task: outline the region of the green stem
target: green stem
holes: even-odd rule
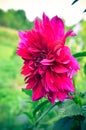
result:
[[[49,111],[57,105],[61,103],[60,101],[51,106],[39,117],[35,123],[35,126],[38,125],[39,122]]]

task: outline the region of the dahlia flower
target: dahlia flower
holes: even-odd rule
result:
[[[21,72],[25,77],[26,89],[32,89],[32,101],[35,101],[40,99],[44,97],[44,98],[48,98],[48,100],[54,104],[56,100],[57,99],[61,101],[63,101],[68,98],[72,98],[71,97],[69,93],[74,92],[74,86],[72,80],[72,78],[80,68],[78,63],[77,61],[72,55],[68,46],[65,45],[65,44],[67,37],[77,35],[70,30],[69,31],[65,33],[64,24],[62,20],[57,16],[56,16],[51,19],[50,19],[43,13],[42,21],[37,18],[34,21],[34,28],[31,30],[26,30],[23,32],[19,31],[19,33],[20,41],[18,46],[17,53],[24,61],[24,65]]]

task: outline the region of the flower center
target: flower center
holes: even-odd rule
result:
[[[35,67],[38,67],[40,64],[41,66],[40,61],[46,58],[46,54],[43,52],[42,52],[39,54],[40,55],[34,58],[35,62]]]

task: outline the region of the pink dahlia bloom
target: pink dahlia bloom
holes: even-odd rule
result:
[[[70,92],[74,92],[74,87],[72,82],[72,78],[80,68],[78,63],[77,61],[71,54],[69,47],[65,46],[66,38],[70,36],[75,36],[75,35],[70,29],[66,34],[64,31],[64,24],[62,20],[58,17],[56,16],[51,19],[49,19],[44,13],[43,16],[42,20],[40,20],[37,18],[35,19],[34,24],[34,28],[31,30],[27,30],[23,32],[21,32],[19,31],[20,42],[17,50],[17,54],[24,60],[24,65],[21,72],[24,76],[25,74],[26,89],[32,89],[32,100],[34,101],[39,100],[39,99],[44,97],[48,97],[48,100],[54,104],[56,99],[63,101],[67,98],[72,98],[69,95]]]

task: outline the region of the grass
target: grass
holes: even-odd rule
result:
[[[0,57],[4,59],[9,59],[12,55],[14,51],[14,48],[12,48],[8,46],[4,45],[0,45]]]
[[[19,73],[20,69],[20,68],[22,65],[22,61],[16,54],[16,49],[19,41],[17,32],[18,31],[14,30],[8,28],[0,27],[0,73],[1,71],[2,75],[6,75],[6,74],[13,78],[14,80],[13,74],[16,75]]]

